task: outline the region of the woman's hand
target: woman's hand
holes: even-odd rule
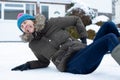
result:
[[[26,64],[23,64],[13,68],[13,69],[10,70],[14,71],[18,70],[22,71],[30,69],[30,64],[28,63],[24,63]]]

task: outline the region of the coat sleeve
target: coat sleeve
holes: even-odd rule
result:
[[[75,26],[77,31],[79,34],[79,38],[87,38],[88,36],[87,32],[83,23],[81,19],[82,18],[80,18],[76,16],[68,16],[64,17],[58,17],[60,18],[51,19],[53,24],[57,26],[57,28],[63,28],[63,29],[73,26]]]
[[[44,61],[36,60],[32,61],[27,62],[30,64],[30,68],[33,69],[40,68],[44,68],[48,66],[49,65],[49,61],[44,62],[46,61]]]
[[[50,62],[48,59],[41,55],[37,55],[37,53],[36,53],[32,50],[35,55],[36,56],[38,60],[29,61],[28,63],[30,64],[30,68],[33,69],[38,68],[42,68],[49,67],[47,66],[51,63]]]

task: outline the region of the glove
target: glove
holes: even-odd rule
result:
[[[85,36],[84,38],[80,38],[82,42],[82,43],[87,44],[87,40]]]
[[[25,63],[25,64],[20,65],[10,70],[14,71],[18,70],[22,71],[30,69],[30,64],[29,63]]]

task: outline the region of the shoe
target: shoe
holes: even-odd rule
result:
[[[113,50],[111,54],[111,55],[120,66],[120,44],[116,46]]]

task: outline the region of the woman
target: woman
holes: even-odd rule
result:
[[[50,62],[50,60],[56,65],[57,69],[61,71],[62,72],[68,72],[78,74],[87,74],[93,72],[99,65],[102,59],[105,54],[112,51],[119,43],[118,37],[120,37],[120,35],[114,23],[112,22],[107,22],[104,24],[102,26],[98,32],[92,44],[91,44],[87,46],[86,43],[87,33],[83,24],[80,18],[75,16],[65,17],[52,18],[49,20],[45,20],[45,17],[42,15],[36,15],[36,17],[32,16],[28,14],[24,14],[20,13],[19,15],[18,13],[18,20],[17,24],[19,29],[23,32],[23,35],[21,37],[23,41],[29,42],[29,46],[37,58],[39,60],[33,61],[29,61],[24,64],[23,64],[12,69],[13,70],[19,70],[23,71],[23,70],[39,68],[43,68],[48,66]],[[75,26],[79,34],[79,39],[80,37],[81,41],[73,38],[73,37],[69,36],[71,35],[65,30],[70,27],[68,26]]]

